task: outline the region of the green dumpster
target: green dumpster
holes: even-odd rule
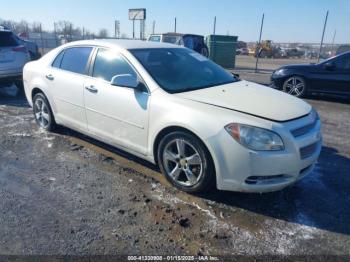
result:
[[[235,66],[235,61],[236,51],[238,36],[213,35],[210,35],[206,37],[206,41],[209,51],[209,57],[211,60],[225,68],[234,68]]]

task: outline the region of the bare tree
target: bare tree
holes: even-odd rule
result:
[[[29,31],[29,23],[27,21],[23,20],[21,20],[17,25],[17,32],[20,33],[24,32],[28,33]]]
[[[35,33],[40,33],[42,31],[42,27],[40,22],[33,22],[31,26],[31,31]]]
[[[5,21],[5,23],[1,23],[7,25],[12,31],[16,33],[29,32],[29,24],[28,22],[23,20],[19,22],[17,22],[9,20],[10,21]]]
[[[107,38],[108,37],[108,33],[107,29],[103,28],[99,30],[98,35],[99,38]]]

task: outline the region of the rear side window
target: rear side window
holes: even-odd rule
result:
[[[59,68],[60,68],[63,56],[64,56],[64,51],[62,51],[55,59],[53,63],[52,62],[52,67]]]
[[[12,32],[0,32],[0,47],[5,47],[18,46],[19,44]]]
[[[112,50],[104,49],[99,49],[95,61],[93,71],[93,77],[100,78],[110,82],[113,77],[117,75],[130,74],[137,77],[136,73],[129,63],[120,55]]]
[[[92,48],[90,47],[73,47],[75,48],[70,48],[66,50],[65,50],[62,61],[61,62],[60,68],[64,70],[80,74],[85,74],[86,72],[86,68]]]

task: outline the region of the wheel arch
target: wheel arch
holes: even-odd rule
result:
[[[178,131],[182,131],[190,134],[196,137],[202,144],[207,152],[208,156],[209,157],[214,169],[215,175],[215,182],[216,180],[216,167],[214,159],[212,153],[210,149],[203,139],[200,138],[197,134],[190,130],[184,127],[175,125],[170,126],[166,127],[159,131],[153,143],[153,152],[154,162],[158,165],[157,153],[160,142],[164,136],[165,137],[168,134],[172,132]]]
[[[37,87],[35,87],[32,89],[31,96],[32,102],[34,97],[34,96],[39,93],[42,93],[46,96],[43,90]]]

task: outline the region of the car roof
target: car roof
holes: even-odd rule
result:
[[[142,49],[163,48],[183,48],[179,46],[172,44],[160,42],[151,42],[138,40],[126,39],[98,39],[96,40],[89,40],[75,41],[68,44],[66,45],[68,46],[81,45],[92,45],[110,47],[117,47],[128,50],[135,49]]]

